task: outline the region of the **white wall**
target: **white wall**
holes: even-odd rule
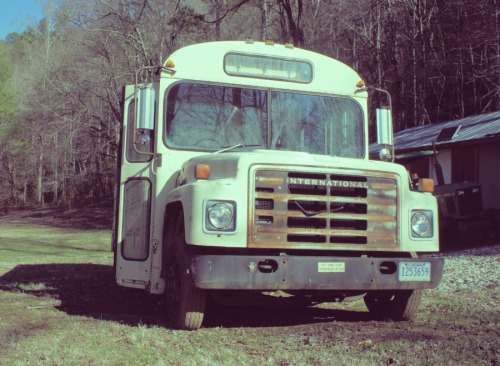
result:
[[[443,175],[444,179],[444,183],[447,184],[451,183],[451,150],[446,150],[442,151],[439,151],[437,158],[442,168]],[[436,186],[438,182],[436,175],[434,165],[434,156],[429,157],[429,166],[430,178],[434,179]]]

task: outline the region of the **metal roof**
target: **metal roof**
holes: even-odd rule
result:
[[[494,138],[500,138],[500,111],[478,115],[437,124],[426,125],[408,129],[395,133],[394,138],[395,149],[397,152],[422,150],[427,149],[432,149],[433,143],[444,128],[456,127],[460,126],[458,133],[453,139],[436,142],[436,147],[438,150],[440,146],[458,143],[471,142],[475,140]]]

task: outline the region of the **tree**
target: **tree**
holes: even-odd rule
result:
[[[387,89],[392,94],[395,131],[418,125],[437,122],[500,109],[500,0],[442,2],[437,0],[371,0],[367,1],[339,0],[192,0],[188,1],[142,0],[59,0],[43,0],[44,20],[20,33],[11,33],[0,45],[0,199],[15,204],[74,204],[78,200],[94,200],[110,197],[113,191],[120,123],[122,119],[121,86],[135,82],[135,69],[145,65],[161,65],[169,55],[179,47],[201,41],[235,39],[274,40],[313,50],[333,57],[354,67],[368,84]]]
[[[0,175],[3,179],[0,178],[0,197],[5,207],[12,205],[18,205],[26,202],[26,186],[21,182],[26,175],[26,163],[28,156],[26,149],[26,145],[22,139],[25,130],[23,125],[19,125],[16,118],[17,116],[16,109],[18,102],[17,96],[12,85],[12,81],[14,70],[10,57],[11,57],[10,50],[6,45],[0,44]]]

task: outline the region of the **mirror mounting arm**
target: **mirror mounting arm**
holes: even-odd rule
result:
[[[357,90],[360,92],[379,92],[385,94],[386,98],[387,98],[388,106],[384,106],[377,109],[377,143],[389,149],[391,162],[394,162],[395,158],[395,153],[393,137],[392,112],[392,101],[390,93],[387,90],[371,86],[366,86]]]
[[[134,137],[133,148],[137,154],[144,155],[155,156],[155,152],[142,151],[137,147],[142,146],[148,146],[151,142],[150,136],[143,133],[148,130],[154,130],[154,120],[150,121],[152,124],[147,125],[148,121],[142,121],[144,113],[155,115],[154,111],[143,111],[142,108],[155,108],[153,100],[153,106],[149,105],[144,100],[144,106],[137,102],[142,89],[147,89],[146,84],[153,82],[160,76],[161,72],[165,72],[172,75],[175,71],[163,66],[145,66],[137,69],[135,74],[134,97],[135,108],[134,113],[133,135]],[[140,78],[144,85],[140,86]],[[144,95],[142,99],[150,97],[145,95]],[[138,124],[145,125],[138,128]]]

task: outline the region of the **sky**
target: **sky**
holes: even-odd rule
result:
[[[25,30],[28,26],[33,25],[31,26],[37,25],[42,18],[42,12],[40,0],[0,0],[0,39],[3,40],[9,33],[16,32],[20,33]]]

